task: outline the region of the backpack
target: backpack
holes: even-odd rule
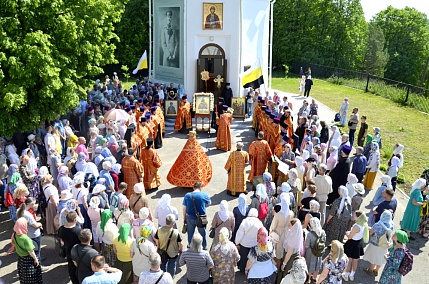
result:
[[[381,248],[389,248],[393,246],[392,234],[390,230],[386,230],[386,231],[383,235],[379,237],[378,242],[378,246]]]
[[[343,210],[341,214],[340,215],[340,219],[343,220],[347,220],[347,223],[350,219],[351,221],[352,215],[352,210],[351,205],[347,203],[348,204],[344,204]]]
[[[311,233],[315,236],[316,240],[316,241],[313,247],[311,247],[311,251],[314,256],[319,257],[323,256],[323,255],[325,252],[326,248],[325,243],[323,239],[323,233],[319,238],[315,232],[311,231]]]
[[[119,207],[119,197],[117,192],[115,192],[111,195],[110,202],[110,206],[112,207],[112,211],[113,213],[114,209]]]
[[[334,118],[334,122],[339,122],[341,119],[341,117],[339,113],[336,113]]]
[[[413,254],[408,250],[410,249],[405,248],[404,251],[404,257],[398,269],[398,271],[401,275],[405,276],[406,275],[412,270],[413,260]]]
[[[259,204],[258,215],[258,219],[262,221],[263,220],[267,217],[268,213],[268,204],[265,202],[263,202]]]

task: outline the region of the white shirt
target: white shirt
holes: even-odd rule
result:
[[[75,188],[74,185],[72,189],[73,199],[76,199],[78,202],[78,204],[83,204],[83,202],[82,200],[86,199],[89,193],[87,189],[85,187],[79,188]]]
[[[58,202],[59,198],[58,190],[57,189],[54,185],[50,184],[49,184],[45,186],[44,186],[43,190],[45,195],[46,200],[50,199],[49,200],[49,204],[50,203]],[[51,197],[52,196],[54,197]]]
[[[261,221],[256,217],[248,217],[243,220],[238,229],[236,236],[235,242],[237,245],[241,245],[245,247],[250,248],[257,245],[257,237],[258,231],[263,225]]]
[[[314,181],[317,188],[316,196],[319,200],[321,202],[326,202],[328,198],[328,194],[332,192],[333,191],[332,186],[332,181],[331,177],[326,175],[322,176],[323,175],[318,175],[314,177]]]
[[[138,284],[152,284],[156,282],[161,276],[163,272],[162,270],[157,271],[153,271],[149,270],[149,271],[142,272],[140,275]],[[173,280],[171,276],[168,272],[165,272],[164,274],[158,283],[159,284],[174,284]]]

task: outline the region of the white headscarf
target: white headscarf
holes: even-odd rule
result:
[[[159,201],[159,206],[163,209],[165,209],[170,206],[171,202],[171,196],[168,194],[163,194],[160,200]]]
[[[240,212],[243,216],[246,216],[247,211],[246,196],[244,193],[241,193],[238,198],[238,206],[237,206]]]
[[[394,149],[394,155],[399,155],[400,162],[398,166],[400,168],[404,167],[403,166],[404,158],[402,152],[404,150],[404,146],[403,145],[398,143],[396,147]]]
[[[226,222],[224,221],[228,220],[230,214],[229,213],[228,208],[228,204],[226,200],[222,200],[220,204],[220,210],[218,211],[218,215],[222,222]]]
[[[289,193],[287,193],[283,192],[280,196],[281,204],[281,209],[279,213],[283,213],[284,217],[287,218],[289,217],[290,213],[290,207],[289,209],[290,203],[290,197]]]
[[[310,157],[310,153],[309,151],[304,149],[302,152],[302,157],[299,157],[299,156],[295,158],[295,162],[297,158],[301,158],[304,162],[305,161]]]
[[[337,216],[340,217],[340,216],[343,211],[344,205],[347,204],[351,204],[351,201],[349,196],[348,195],[348,189],[344,186],[340,186],[339,189],[340,190],[341,202],[338,210],[337,211]]]
[[[332,128],[333,132],[331,141],[329,145],[330,147],[335,146],[337,147],[341,145],[341,134],[337,126],[332,126]]]
[[[410,194],[410,196],[413,192],[413,191],[417,189],[420,190],[421,187],[426,185],[426,180],[422,178],[417,179],[412,185],[412,188]]]
[[[393,158],[392,156],[391,163],[391,167],[397,167],[399,168],[400,163],[400,159],[398,157],[394,156]]]
[[[258,197],[259,195],[259,200],[261,203],[265,201],[267,197],[267,195],[266,188],[264,184],[258,184],[256,187],[256,191],[255,193]]]
[[[389,175],[382,175],[381,180],[383,185],[384,184],[385,184],[387,188],[391,188],[392,190],[391,179]]]
[[[348,183],[350,184],[354,184],[358,183],[358,180],[355,174],[349,173],[347,179]]]
[[[289,193],[291,189],[291,187],[287,182],[283,182],[281,186],[281,188],[282,192]]]
[[[247,218],[248,217],[256,217],[257,219],[258,215],[258,210],[255,208],[251,208],[249,211]]]
[[[296,183],[298,179],[298,173],[296,169],[295,168],[291,168],[293,169],[290,169],[288,174],[289,180],[288,178],[287,184],[288,182],[290,186],[296,186]]]
[[[47,167],[46,166],[42,166],[39,170],[39,172],[38,176],[41,178],[42,178],[47,174],[49,174],[49,171]]]
[[[115,163],[117,164],[113,164],[111,169],[114,173],[119,174],[121,170],[122,166],[123,165],[119,164]]]
[[[219,247],[224,254],[228,254],[230,249],[229,250],[230,246],[228,245],[230,241],[229,240],[229,231],[226,227],[222,227],[219,233],[219,242],[214,248],[214,250],[217,250]]]
[[[315,217],[312,217],[310,220],[310,225],[311,231],[315,232],[318,237],[320,237],[323,231],[321,224],[319,219]]]
[[[286,252],[290,249],[295,253],[301,253],[301,252],[303,248],[303,234],[302,225],[301,223],[298,219],[295,224],[288,231],[286,235],[285,240],[283,244],[283,246]]]
[[[298,172],[302,174],[304,174],[305,170],[305,167],[303,165],[303,158],[299,156],[297,156],[296,158],[295,156],[295,161],[297,173]]]

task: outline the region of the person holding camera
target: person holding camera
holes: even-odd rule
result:
[[[206,212],[206,206],[211,205],[211,200],[207,194],[202,191],[202,186],[201,182],[195,182],[193,188],[193,192],[186,194],[182,203],[183,209],[184,223],[186,224],[188,237],[188,244],[192,244],[191,243],[195,230],[195,228],[198,227],[198,231],[201,235],[203,239],[202,244],[204,251],[207,247],[206,232],[207,219]]]
[[[122,271],[116,268],[110,267],[106,264],[105,265],[105,260],[104,256],[98,255],[91,258],[91,268],[94,273],[93,275],[87,277],[83,280],[82,284],[114,284],[118,283],[121,279],[122,275]]]

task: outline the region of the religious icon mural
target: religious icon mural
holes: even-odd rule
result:
[[[223,28],[223,3],[208,3],[204,2],[203,5],[203,29],[217,29],[222,30]]]
[[[233,96],[232,101],[232,107],[234,110],[233,117],[240,117],[244,118],[245,116],[245,98],[234,98]]]

